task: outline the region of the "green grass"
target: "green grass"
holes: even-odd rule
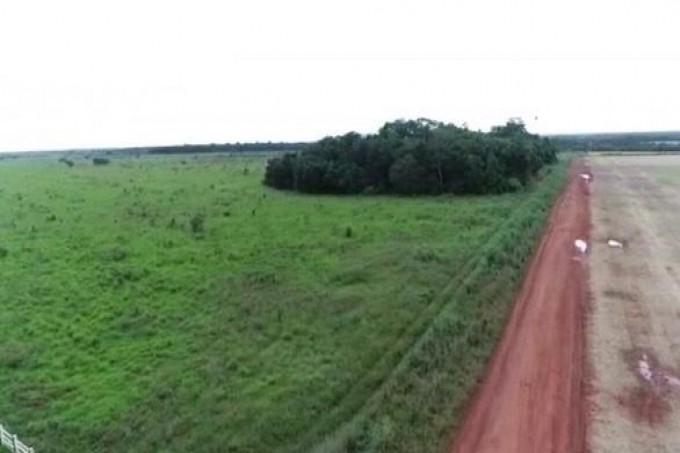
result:
[[[0,161],[0,420],[39,451],[228,451],[232,452],[307,451],[439,451],[444,449],[462,407],[498,337],[525,264],[550,205],[563,180],[565,163],[560,163],[532,190],[501,196],[452,198],[338,197],[299,195],[268,190],[261,185],[263,158],[203,156],[118,160],[100,168],[80,160],[72,170],[55,161],[25,159]]]

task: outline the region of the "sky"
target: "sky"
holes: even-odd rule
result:
[[[425,117],[483,130],[517,116],[523,118],[531,132],[544,133],[661,130],[680,130],[680,2],[655,0],[636,1],[418,0],[340,0],[156,1],[0,0],[0,151],[259,141],[308,141],[352,131],[368,134],[393,119]]]

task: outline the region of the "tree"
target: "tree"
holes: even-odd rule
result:
[[[432,193],[436,186],[436,181],[428,175],[427,169],[417,161],[415,157],[410,153],[405,155],[398,160],[391,166],[389,174],[391,185],[395,192],[401,194],[423,194]]]
[[[527,185],[543,166],[556,160],[555,148],[550,140],[528,133],[520,120],[509,121],[506,125],[493,127],[490,133],[477,132],[422,118],[415,120],[399,120],[386,123],[377,133],[363,136],[354,132],[340,136],[324,138],[299,152],[286,154],[270,159],[266,169],[264,183],[272,187],[311,193],[388,193],[411,194],[466,193],[497,193],[516,189],[518,184]]]

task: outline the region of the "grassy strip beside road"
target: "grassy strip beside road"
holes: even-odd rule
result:
[[[440,312],[429,321],[425,332],[401,361],[387,381],[351,422],[342,427],[317,447],[316,451],[352,451],[427,452],[445,451],[450,444],[451,437],[468,399],[502,331],[525,267],[529,260],[553,202],[565,180],[567,161],[562,161],[553,168],[553,172],[545,178],[533,196],[520,205],[490,238],[466,268],[457,275],[440,294]]]

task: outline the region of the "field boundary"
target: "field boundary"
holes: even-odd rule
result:
[[[34,453],[34,449],[31,447],[29,447],[20,441],[17,437],[17,435],[13,434],[6,430],[2,424],[0,424],[0,445],[4,446],[8,448],[15,453]]]

